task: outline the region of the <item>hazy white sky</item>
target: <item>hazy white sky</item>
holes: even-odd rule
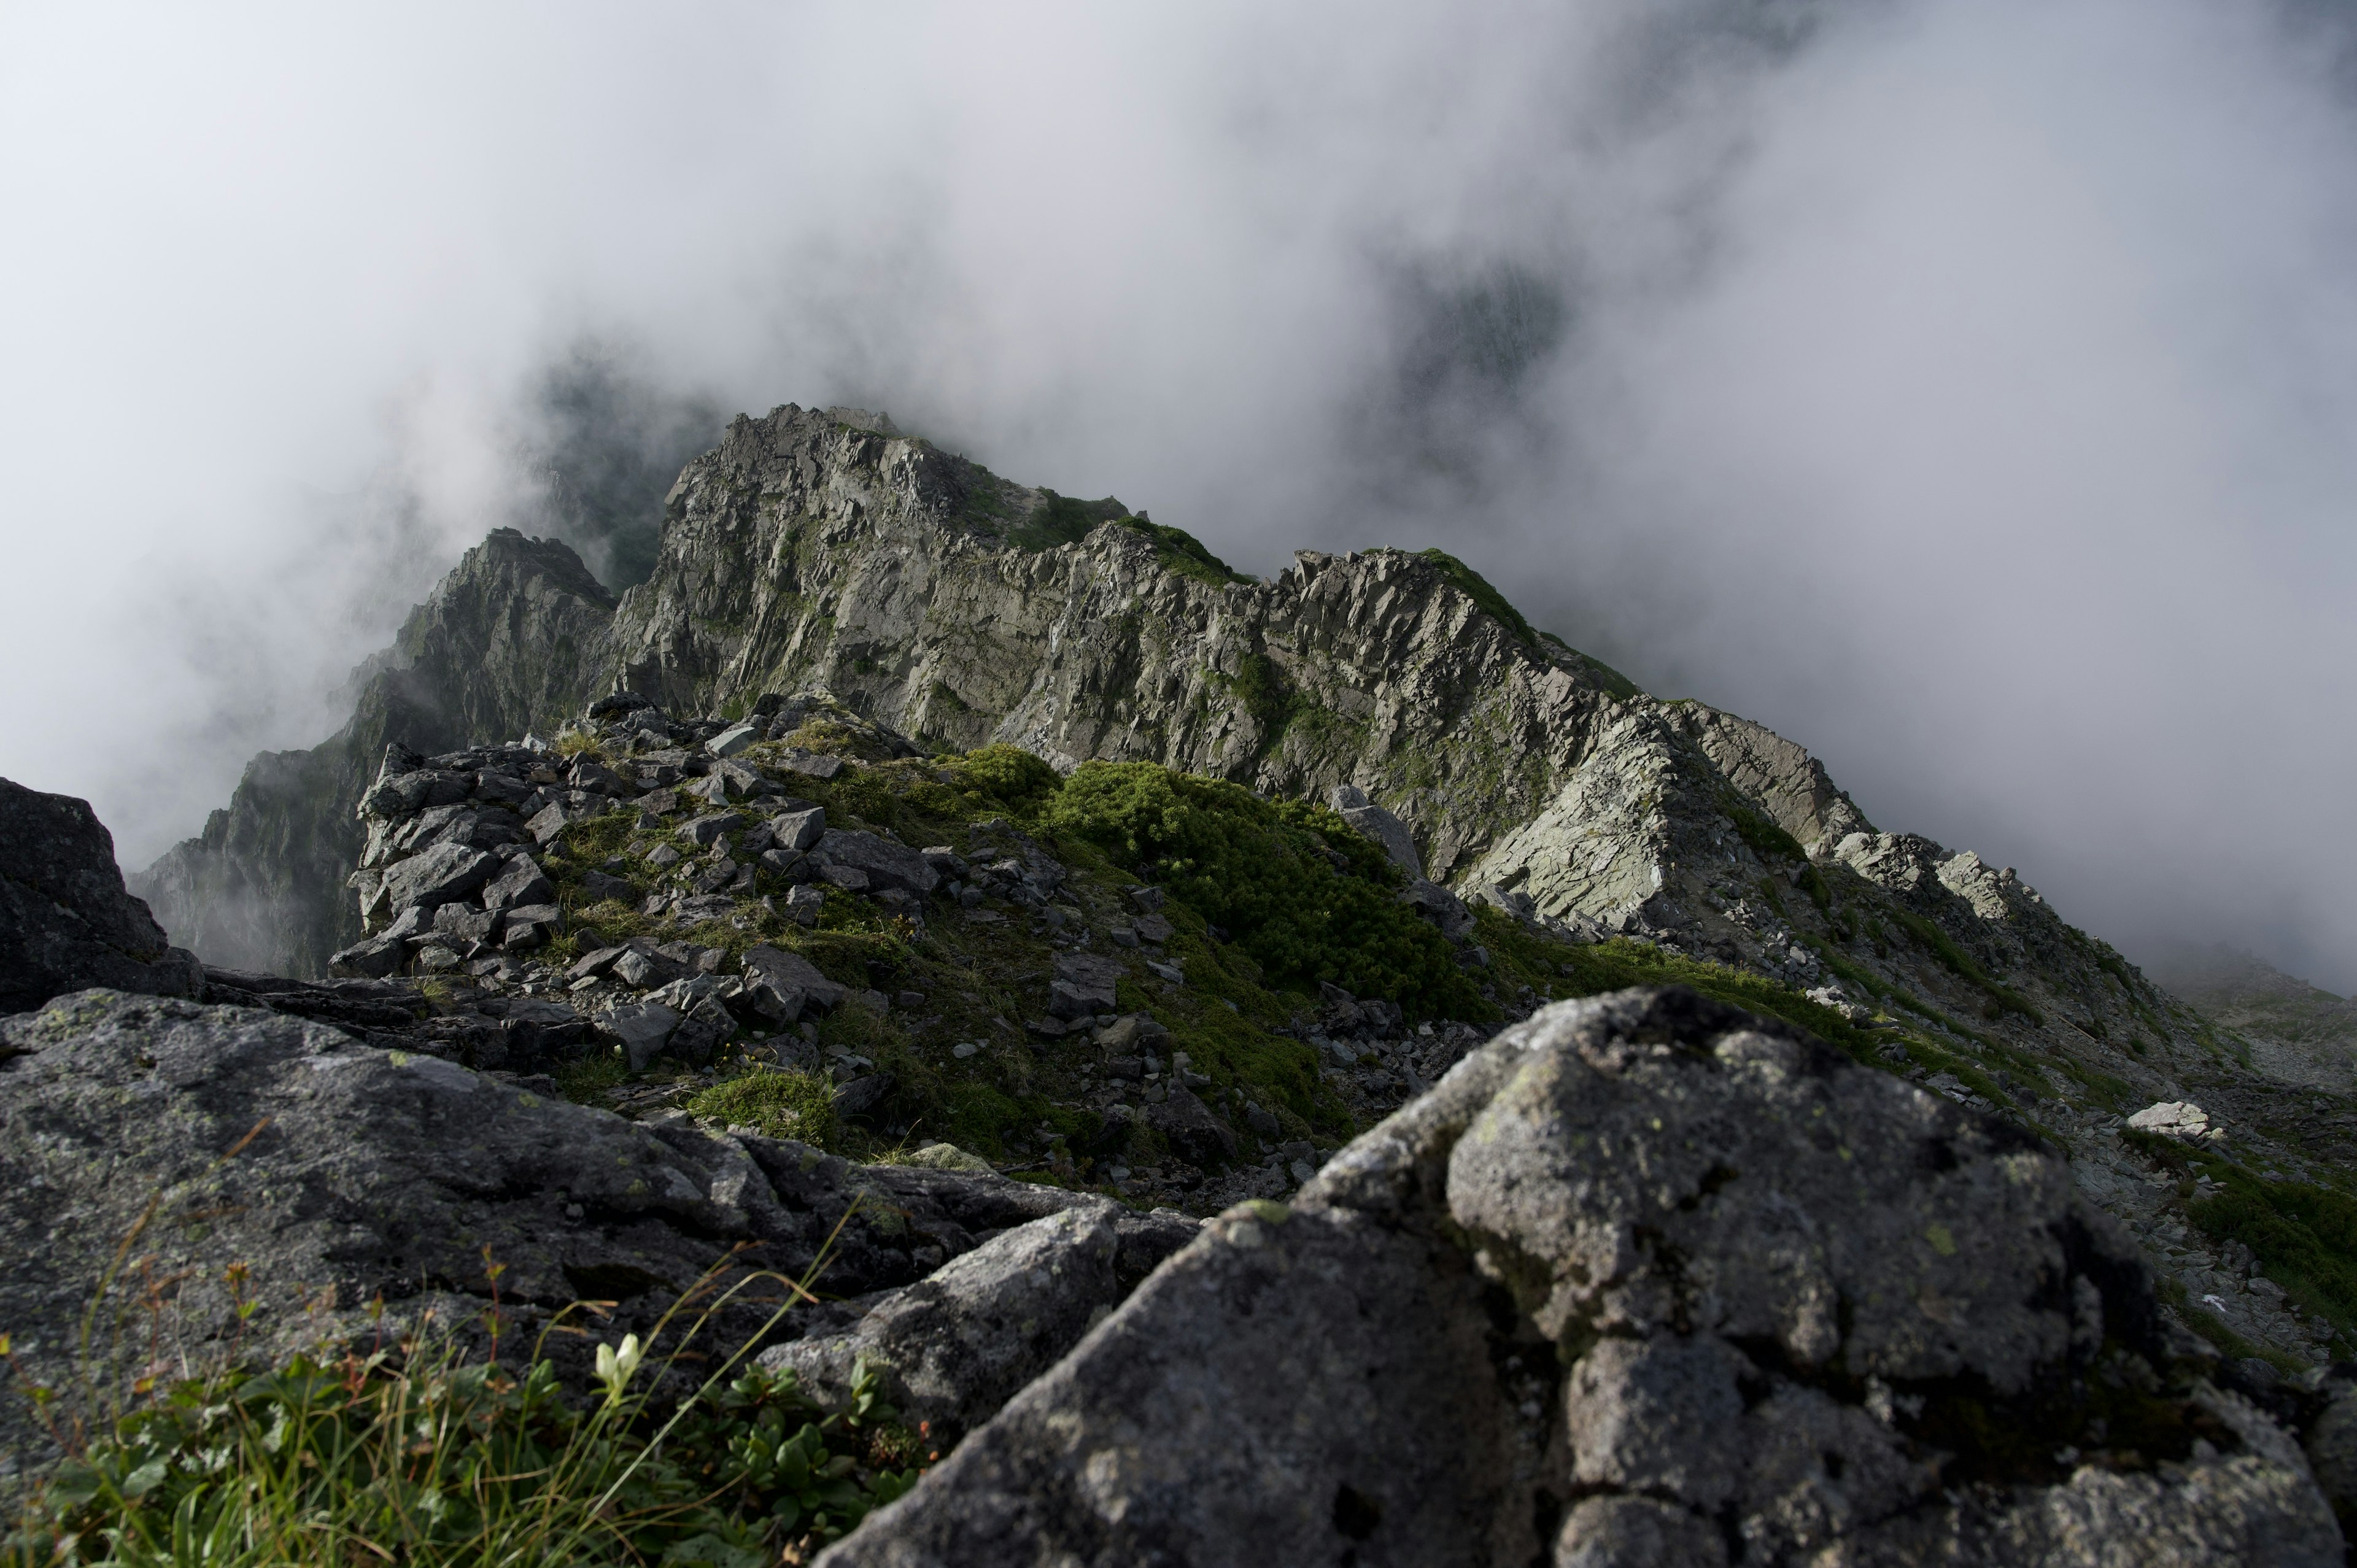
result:
[[[135,865],[199,825],[255,748],[313,744],[336,725],[324,698],[468,542],[530,509],[534,379],[586,337],[619,346],[651,387],[758,411],[780,402],[864,402],[1021,478],[1148,507],[1254,570],[1304,546],[1440,542],[1488,572],[1536,618],[1650,684],[1752,714],[1813,747],[1875,820],[2016,865],[2068,916],[2136,952],[2171,935],[2241,941],[2341,991],[2357,987],[2357,836],[2351,832],[2357,440],[2357,144],[2345,38],[2313,12],[2234,0],[1891,0],[1847,5],[938,6],[623,5],[0,7],[0,650],[11,676],[0,775],[92,799]]]

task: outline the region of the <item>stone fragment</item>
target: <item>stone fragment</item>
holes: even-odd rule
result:
[[[718,758],[733,757],[763,737],[763,727],[751,724],[739,724],[721,732],[705,744],[705,749],[713,757]]]
[[[847,1120],[866,1118],[889,1093],[894,1082],[893,1075],[886,1072],[875,1072],[851,1079],[835,1088],[832,1097],[835,1113]]]
[[[814,924],[819,912],[823,907],[823,895],[814,886],[804,885],[792,887],[780,902],[780,910],[790,918],[806,927]]]
[[[1133,923],[1135,936],[1144,941],[1157,944],[1167,942],[1173,934],[1174,929],[1168,919],[1162,915],[1150,913],[1137,917]]]
[[[662,1051],[682,1021],[679,1013],[660,1003],[641,1002],[621,1004],[597,1015],[594,1022],[597,1032],[621,1046],[632,1072],[640,1071]]]
[[[2198,1141],[2209,1136],[2213,1130],[2210,1116],[2199,1105],[2179,1101],[2164,1101],[2149,1105],[2127,1118],[2127,1126],[2184,1141]]]
[[[1067,1021],[1116,1010],[1116,983],[1126,973],[1123,965],[1114,960],[1090,953],[1064,953],[1054,960],[1049,1010],[1051,1016]]]
[[[525,854],[516,854],[485,885],[480,900],[486,908],[496,913],[521,905],[541,904],[554,901],[556,891],[538,864]]]
[[[670,1036],[665,1047],[672,1056],[691,1066],[701,1066],[709,1061],[715,1049],[737,1034],[738,1026],[717,996],[705,995],[694,1004]]]
[[[842,1003],[849,988],[828,978],[802,955],[764,944],[747,949],[741,963],[748,985],[758,982],[770,985],[782,996],[798,994],[823,1012],[831,1011]]]
[[[446,843],[393,865],[386,874],[386,901],[396,913],[414,908],[430,910],[449,902],[471,897],[487,883],[500,864],[492,856],[462,844]]]
[[[583,955],[565,972],[569,982],[603,976],[612,970],[619,960],[631,950],[619,946],[602,947]]]
[[[592,870],[584,873],[581,878],[582,896],[590,902],[615,901],[627,904],[635,902],[639,897],[638,888],[629,880],[601,871]]]
[[[1192,1164],[1209,1170],[1234,1157],[1237,1144],[1233,1133],[1212,1115],[1200,1099],[1184,1087],[1173,1087],[1160,1103],[1150,1105],[1146,1113],[1146,1123],[1163,1135],[1176,1153]]]
[[[434,912],[433,929],[436,938],[461,952],[490,938],[495,917],[485,909],[468,904],[451,903],[438,907]]]
[[[1017,1391],[1052,1365],[1125,1294],[1114,1266],[1119,1244],[1111,1204],[1099,1201],[1017,1226],[873,1306],[848,1332],[797,1341],[761,1353],[760,1364],[773,1370],[791,1369],[810,1389],[831,1402],[847,1397],[856,1367],[862,1359],[885,1376],[887,1393],[911,1423],[929,1423],[933,1441],[945,1447],[994,1413]],[[934,1169],[990,1167],[963,1155],[963,1167],[937,1160]]]
[[[832,869],[856,870],[863,875],[867,886],[881,888],[897,888],[919,896],[930,894],[942,879],[921,853],[873,833],[828,828],[812,850],[813,858]]]
[[[707,812],[693,819],[680,828],[681,835],[699,848],[709,848],[725,835],[740,832],[749,825],[751,820],[737,811]]]
[[[330,959],[330,973],[339,976],[382,979],[396,973],[408,961],[410,950],[408,944],[402,937],[380,933],[335,952]]]
[[[1412,879],[1422,880],[1425,874],[1421,859],[1407,826],[1390,811],[1372,803],[1361,789],[1349,784],[1334,786],[1329,797],[1333,809],[1351,825],[1383,848],[1387,855]]]
[[[518,907],[507,912],[502,925],[501,945],[509,951],[531,950],[544,945],[565,930],[565,916],[554,903]]]
[[[779,850],[795,853],[807,852],[818,844],[827,829],[823,808],[813,807],[782,812],[769,820],[773,845]]]
[[[869,891],[870,880],[866,872],[856,866],[845,865],[828,864],[821,868],[821,876],[823,881],[849,892],[859,893]]]

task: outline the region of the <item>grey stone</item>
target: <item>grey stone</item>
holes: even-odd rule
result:
[[[737,1034],[737,1025],[718,998],[707,994],[695,1002],[668,1037],[664,1048],[669,1054],[690,1066],[701,1066],[709,1061],[715,1049]]]
[[[868,891],[871,881],[866,872],[854,865],[827,864],[821,868],[821,878],[831,885],[849,892],[859,893]]]
[[[480,899],[486,909],[498,913],[517,906],[554,902],[556,891],[539,865],[527,855],[514,855],[485,886]]]
[[[835,1088],[831,1098],[837,1114],[846,1119],[856,1119],[867,1116],[889,1094],[894,1083],[893,1075],[883,1072],[875,1072],[852,1079]]]
[[[392,866],[387,872],[385,885],[389,907],[397,912],[414,908],[432,909],[443,904],[472,897],[489,880],[500,863],[489,854],[459,843],[442,843]]]
[[[1017,1226],[877,1304],[848,1332],[798,1341],[764,1352],[759,1360],[771,1369],[792,1369],[807,1386],[829,1400],[847,1397],[855,1367],[862,1358],[885,1375],[888,1395],[910,1423],[930,1422],[932,1440],[945,1448],[993,1414],[1023,1386],[1055,1364],[1125,1293],[1114,1266],[1119,1243],[1111,1204],[1100,1200]]]
[[[940,884],[941,876],[920,852],[873,833],[828,828],[821,835],[811,854],[829,868],[829,880],[838,880],[831,873],[845,869],[859,871],[870,886],[899,889],[919,896],[929,894]]]
[[[794,853],[807,852],[818,844],[827,829],[823,808],[813,807],[782,812],[770,819],[770,826],[774,845],[780,850]]]
[[[494,919],[493,914],[484,909],[462,903],[449,903],[437,908],[434,913],[433,929],[437,938],[461,951],[490,938]]]
[[[1137,917],[1134,923],[1134,929],[1137,937],[1144,941],[1154,943],[1167,942],[1173,934],[1174,929],[1168,919],[1161,915],[1150,913]]]
[[[1233,1157],[1237,1146],[1234,1133],[1215,1117],[1196,1095],[1185,1088],[1173,1086],[1161,1102],[1149,1106],[1145,1116],[1147,1124],[1164,1135],[1174,1151],[1191,1163],[1209,1169]]]
[[[511,951],[522,951],[538,948],[564,931],[565,921],[562,910],[554,904],[519,907],[507,911],[502,923],[501,946]]]
[[[582,896],[592,902],[611,900],[628,904],[635,903],[639,897],[638,889],[629,880],[598,871],[592,870],[584,873],[581,878]]]
[[[1771,1024],[1672,989],[1549,1006],[1459,1063],[1440,1086],[1348,1145],[1286,1207],[1259,1200],[1232,1209],[903,1498],[828,1552],[825,1564],[1382,1562],[1427,1563],[1713,1562],[1713,1545],[1740,1540],[1746,1562],[1972,1563],[2337,1563],[2340,1538],[2295,1444],[2267,1416],[2202,1380],[2203,1362],[2169,1332],[2136,1248],[2079,1195],[2066,1165],[2033,1140]],[[2148,1451],[2120,1432],[2100,1465],[2054,1460],[2099,1403],[2095,1384],[2146,1401]],[[2179,1421],[2212,1434],[2199,1445],[2167,1434]],[[1580,1497],[1557,1526],[1547,1499]]]
[[[660,1003],[641,1002],[620,1004],[597,1015],[594,1021],[597,1031],[621,1046],[632,1071],[640,1071],[664,1050],[682,1021],[680,1014]]]
[[[705,743],[705,749],[715,757],[724,758],[733,757],[764,737],[764,726],[749,724],[739,724],[723,731]]]
[[[1059,954],[1054,961],[1049,1010],[1050,1016],[1070,1021],[1115,1010],[1118,1005],[1115,984],[1127,972],[1120,961],[1085,952]]]
[[[563,803],[552,802],[530,818],[525,824],[525,832],[539,845],[545,848],[554,843],[562,835],[571,818]]]
[[[757,983],[770,986],[782,997],[799,995],[821,1012],[829,1012],[842,1004],[850,988],[829,979],[802,955],[763,944],[746,950],[741,963],[748,985]]]
[[[621,946],[601,947],[584,955],[566,970],[566,979],[574,981],[603,976],[612,970],[619,960],[630,950]]]
[[[407,941],[401,936],[381,933],[330,954],[330,971],[335,975],[371,978],[383,978],[396,973],[408,961],[410,950]]]
[[[71,797],[41,793],[0,779],[0,1014],[32,1009],[59,994],[99,984],[157,995],[199,996],[204,986],[201,968],[194,955],[172,947],[146,905],[125,891],[111,836],[86,802]]]
[[[1329,793],[1331,808],[1354,828],[1379,845],[1395,865],[1412,879],[1422,880],[1426,873],[1409,828],[1390,811],[1372,803],[1362,790],[1351,784],[1338,784]]]
[[[740,832],[750,824],[750,819],[735,811],[707,812],[692,819],[680,829],[681,835],[699,848],[709,848],[724,835]]]

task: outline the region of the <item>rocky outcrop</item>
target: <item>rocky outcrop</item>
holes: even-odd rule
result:
[[[2253,1402],[2213,1383],[2205,1348],[2169,1330],[2132,1243],[2075,1192],[2064,1162],[2011,1129],[1840,1058],[1807,1037],[1675,991],[1554,1006],[1466,1060],[1437,1090],[1350,1145],[1296,1199],[1232,1209],[926,1478],[822,1559],[829,1564],[1395,1563],[2338,1563],[2342,1543],[2296,1438]]]
[[[788,1317],[777,1337],[841,1330],[893,1311],[894,1295],[1001,1234],[1071,1208],[1113,1251],[1072,1311],[1022,1329],[1020,1356],[996,1351],[977,1329],[971,1358],[934,1357],[920,1383],[948,1407],[986,1413],[1019,1378],[1056,1359],[1088,1325],[1090,1315],[1194,1233],[1191,1220],[1117,1211],[1107,1200],[951,1169],[854,1165],[796,1143],[632,1123],[431,1056],[375,1048],[328,1025],[254,1009],[86,990],[0,1021],[0,1185],[17,1197],[0,1210],[0,1312],[21,1367],[37,1380],[72,1382],[82,1315],[120,1250],[132,1267],[100,1307],[82,1370],[102,1389],[162,1348],[201,1366],[232,1357],[265,1359],[346,1336],[368,1344],[430,1308],[463,1329],[494,1301],[493,1262],[507,1332],[528,1345],[552,1313],[585,1296],[614,1302],[611,1332],[653,1334],[662,1313],[710,1268],[803,1274],[825,1251],[822,1288],[850,1305]],[[1037,1290],[1019,1242],[965,1266],[929,1299],[954,1296],[963,1314],[985,1314],[1002,1293],[1052,1312],[1071,1279]],[[25,1400],[0,1400],[0,1475],[20,1475],[54,1457]],[[705,1332],[744,1344],[779,1303],[744,1300]],[[586,1349],[559,1335],[549,1344],[570,1377]],[[393,1321],[380,1330],[369,1305],[382,1297]]]
[[[133,881],[170,933],[210,963],[251,971],[323,977],[330,954],[359,936],[361,921],[344,888],[366,843],[354,809],[391,743],[435,753],[548,728],[578,707],[594,685],[614,600],[566,545],[501,528],[468,553],[404,625],[392,648],[355,671],[354,715],[338,735],[311,750],[262,754],[253,761],[226,809],[213,813],[199,836],[181,843]]]
[[[110,833],[83,800],[38,792],[0,779],[0,1014],[28,1010],[62,993],[99,985],[150,994],[193,996],[203,993],[201,968],[192,955],[171,946],[145,904],[126,892]]]

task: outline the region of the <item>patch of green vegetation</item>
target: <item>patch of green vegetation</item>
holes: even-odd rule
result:
[[[1750,972],[1664,950],[1649,944],[1616,938],[1596,945],[1572,945],[1549,939],[1485,905],[1475,909],[1478,940],[1491,952],[1494,970],[1546,995],[1582,997],[1630,987],[1683,984],[1719,1001],[1798,1025],[1867,1065],[1884,1066],[1873,1054],[1879,1040],[1839,1014],[1783,985]]]
[[[1624,701],[1645,694],[1642,688],[1617,669],[1592,656],[1574,648],[1555,633],[1541,631],[1538,636],[1562,653],[1578,661],[1608,693]]]
[[[1285,730],[1304,701],[1295,691],[1275,661],[1264,652],[1255,651],[1243,656],[1232,687],[1240,704],[1261,724],[1271,738]]]
[[[688,1101],[685,1107],[693,1115],[713,1117],[728,1125],[749,1125],[769,1137],[794,1139],[833,1152],[837,1140],[837,1121],[833,1098],[833,1086],[822,1075],[798,1070],[759,1068],[705,1089]]]
[[[1094,843],[1124,869],[1164,886],[1172,897],[1219,926],[1279,984],[1335,983],[1357,995],[1391,999],[1418,1016],[1477,1016],[1488,1010],[1456,962],[1455,952],[1432,927],[1394,899],[1396,874],[1382,881],[1359,870],[1375,864],[1363,854],[1339,869],[1328,860],[1329,840],[1351,831],[1337,819],[1330,827],[1306,806],[1290,821],[1270,803],[1231,782],[1178,774],[1156,765],[1089,762],[1067,780],[1043,817],[1057,832]]]
[[[1885,912],[1932,952],[1941,964],[1986,994],[1996,1015],[2013,1013],[2038,1026],[2045,1024],[2043,1013],[2021,994],[1994,979],[1936,923],[1904,908],[1890,907]]]
[[[300,1354],[270,1369],[238,1369],[174,1383],[104,1423],[38,1488],[2,1551],[9,1563],[236,1563],[345,1568],[353,1563],[662,1564],[710,1568],[802,1560],[913,1487],[931,1452],[882,1398],[879,1376],[862,1364],[842,1405],[822,1404],[789,1371],[736,1370],[751,1342],[723,1357],[714,1371],[681,1354],[695,1314],[674,1307],[644,1351],[636,1334],[599,1352],[604,1397],[567,1395],[549,1360],[501,1366],[495,1330],[487,1351],[437,1328],[410,1329],[397,1346],[328,1362]],[[677,1411],[652,1397],[661,1374],[704,1379]]]
[[[1124,526],[1149,537],[1155,543],[1157,560],[1166,567],[1180,575],[1220,586],[1254,581],[1249,575],[1235,572],[1190,534],[1178,528],[1153,523],[1142,515],[1116,519]]]
[[[2189,1217],[2204,1233],[2246,1245],[2295,1305],[2330,1319],[2341,1337],[2357,1337],[2357,1199],[2324,1187],[2297,1182],[2263,1179],[2225,1158],[2196,1155],[2193,1159],[2222,1190],[2188,1204]]]
[[[609,1106],[606,1092],[625,1081],[629,1076],[628,1059],[619,1048],[591,1051],[557,1068],[554,1073],[561,1095],[570,1101],[604,1109]]]
[[[1033,509],[1028,517],[1007,535],[1010,542],[1028,551],[1042,551],[1080,542],[1101,524],[1127,517],[1129,510],[1111,496],[1096,501],[1085,501],[1042,489],[1045,499]]]
[[[1478,607],[1534,651],[1540,649],[1540,635],[1503,595],[1463,562],[1435,546],[1414,553],[1435,565],[1448,581],[1472,598]]]
[[[950,765],[959,787],[1027,822],[1035,820],[1039,810],[1062,784],[1061,777],[1047,763],[1031,753],[1000,743],[968,753]]]

